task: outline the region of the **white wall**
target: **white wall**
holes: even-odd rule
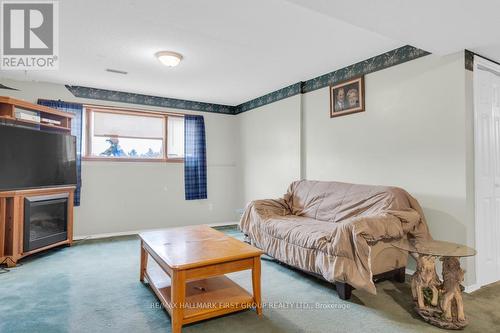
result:
[[[259,122],[265,124],[276,122],[276,116],[271,112],[280,106],[280,112],[287,113],[281,108],[286,105],[291,113],[301,113],[302,120],[298,132],[296,123],[280,123],[279,133],[297,134],[301,139],[301,173],[290,173],[279,185],[282,191],[291,180],[300,178],[358,183],[390,185],[402,187],[416,197],[422,205],[434,238],[451,241],[474,246],[472,150],[471,108],[466,93],[470,95],[470,76],[464,68],[464,57],[462,53],[444,57],[431,55],[377,72],[365,76],[366,96],[366,112],[333,118],[329,118],[329,89],[324,88],[256,109],[260,116],[251,118],[252,111],[240,115],[241,127],[257,128]],[[296,150],[280,150],[289,155],[275,161],[271,169],[247,165],[248,161],[243,159],[243,179],[255,189],[244,196],[245,200],[273,196],[282,193],[276,191],[278,181],[273,188],[260,181],[274,179],[280,170],[288,170],[290,161],[296,156]],[[271,150],[259,155],[259,149],[251,144],[260,134],[247,131],[242,138],[244,154],[256,160],[269,158]],[[465,265],[468,285],[475,283],[473,261],[467,260]],[[270,131],[265,134],[265,142],[281,141]],[[296,142],[290,135],[289,140]]]
[[[329,119],[329,93],[327,87],[304,95],[304,129],[306,177],[311,179],[332,180],[372,184],[381,184],[401,186],[416,196],[425,208],[431,230],[445,238],[466,242],[465,231],[466,170],[464,73],[463,58],[457,56],[441,58],[430,56],[366,76],[366,112]]]
[[[75,236],[115,233],[165,227],[195,224],[232,222],[238,219],[237,209],[241,206],[240,190],[237,185],[240,178],[237,162],[239,143],[237,126],[238,120],[235,116],[201,113],[205,119],[207,142],[208,200],[184,201],[183,164],[175,163],[141,162],[106,162],[86,161],[82,162],[82,189],[81,206],[75,209]],[[53,99],[103,105],[111,105],[138,108],[147,108],[143,106],[75,98],[63,85],[34,82],[21,82],[2,79],[3,84],[20,89],[18,92],[1,89],[0,94],[34,102],[39,98]],[[190,113],[195,112],[150,107],[149,109]]]
[[[307,179],[334,180],[357,183],[393,185],[404,188],[417,198],[423,207],[433,238],[474,246],[474,223],[468,212],[467,181],[467,162],[468,156],[466,139],[472,137],[466,130],[465,77],[463,53],[440,58],[432,55],[381,71],[366,76],[366,112],[329,119],[329,94],[328,87],[303,95],[305,162],[305,174]],[[469,269],[468,279],[473,283],[474,277]]]
[[[300,178],[300,94],[292,97],[251,110],[235,117],[239,119],[240,139],[240,158],[242,169],[242,182],[241,187],[243,194],[243,200],[242,207],[251,200],[266,198],[280,197],[285,193],[288,186],[292,181]]]

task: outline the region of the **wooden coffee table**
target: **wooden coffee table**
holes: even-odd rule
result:
[[[140,281],[148,280],[150,286],[171,316],[172,328],[173,333],[181,332],[182,325],[254,307],[258,315],[262,313],[261,290],[260,282],[261,268],[260,257],[263,252],[256,248],[204,225],[169,229],[140,233],[141,249]],[[223,274],[252,269],[252,278],[253,296]],[[148,264],[148,257],[152,259]]]

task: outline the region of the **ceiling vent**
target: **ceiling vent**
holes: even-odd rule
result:
[[[128,73],[129,72],[113,69],[109,69],[109,68],[105,70],[108,72],[118,74],[127,75]]]
[[[19,89],[9,87],[2,84],[0,84],[0,89],[12,90],[19,91]]]

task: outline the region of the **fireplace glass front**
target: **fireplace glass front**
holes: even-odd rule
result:
[[[67,239],[67,224],[68,198],[68,194],[58,194],[56,195],[50,195],[25,198],[24,207],[24,252],[30,251],[60,242]]]

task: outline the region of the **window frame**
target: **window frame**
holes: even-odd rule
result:
[[[183,118],[185,114],[177,113],[169,113],[149,111],[148,110],[130,109],[92,105],[84,105],[85,129],[85,139],[83,143],[85,146],[85,153],[82,157],[82,160],[87,161],[98,161],[121,162],[147,162],[180,163],[184,163],[184,157],[168,157],[168,118],[171,117]],[[92,114],[96,112],[118,114],[137,116],[141,116],[157,118],[162,118],[163,128],[162,149],[163,147],[163,158],[125,157],[110,156],[110,157],[92,155],[92,143],[93,131]]]

